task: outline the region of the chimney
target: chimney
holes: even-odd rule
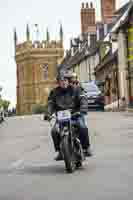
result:
[[[93,3],[91,1],[90,6],[90,8],[93,8]]]
[[[101,0],[101,10],[102,22],[108,24],[112,22],[114,13],[116,8],[116,0]]]
[[[80,11],[81,17],[81,33],[84,34],[88,33],[88,32],[92,33],[90,32],[96,32],[95,17],[95,8],[93,7],[93,3],[91,2],[89,6],[89,3],[82,3],[81,12]]]
[[[89,6],[88,1],[86,4],[86,7],[88,10]]]

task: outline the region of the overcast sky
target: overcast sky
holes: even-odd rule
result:
[[[5,0],[1,1],[0,8],[0,84],[3,88],[2,93],[3,97],[11,101],[12,105],[16,105],[16,67],[14,59],[14,53],[13,30],[15,26],[16,28],[19,42],[25,41],[25,33],[26,25],[28,22],[33,36],[34,30],[34,24],[39,24],[39,30],[41,39],[46,37],[46,31],[47,25],[50,31],[52,39],[57,39],[59,35],[58,36],[59,28],[59,23],[61,22],[63,26],[64,34],[64,44],[65,48],[69,48],[69,39],[73,36],[80,34],[80,10],[81,4],[84,0],[47,0],[49,1],[43,0]],[[92,0],[96,7],[96,11],[97,19],[101,18],[100,17],[100,0]],[[117,0],[117,7],[118,7],[129,0]]]

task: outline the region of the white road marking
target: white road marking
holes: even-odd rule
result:
[[[45,167],[53,166],[57,164],[56,162],[52,161],[51,162],[41,163],[43,162],[39,163],[41,162],[36,163],[38,162],[34,163],[36,162],[30,162],[32,163],[29,162],[28,164],[28,162],[23,165],[24,168],[31,167],[32,168]]]
[[[19,170],[19,169],[23,169],[22,170],[27,168],[31,168],[35,169],[36,168],[40,168],[44,167],[45,168],[51,166],[55,166],[55,167],[59,165],[63,165],[62,166],[64,165],[64,161],[58,162],[54,161],[42,162],[25,162],[22,160],[23,161],[19,160],[17,162],[16,160],[16,164],[15,162],[12,167]],[[87,160],[83,162],[83,166],[87,166],[88,165],[88,161]]]
[[[32,168],[45,167],[47,167],[52,165],[56,165],[57,163],[53,161],[43,162],[45,163],[41,162],[31,162],[33,161],[29,162],[31,161],[27,162],[29,161],[26,162],[22,159],[20,159],[12,163],[10,168],[13,169],[19,169],[30,168],[28,167]]]
[[[19,168],[24,162],[24,160],[22,159],[20,159],[16,161],[11,164],[11,168]]]

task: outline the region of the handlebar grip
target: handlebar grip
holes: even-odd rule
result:
[[[72,117],[80,116],[82,114],[80,112],[76,112],[72,114]]]

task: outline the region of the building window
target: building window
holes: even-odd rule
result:
[[[43,72],[43,76],[46,81],[48,78],[48,64],[46,63],[42,65]]]

